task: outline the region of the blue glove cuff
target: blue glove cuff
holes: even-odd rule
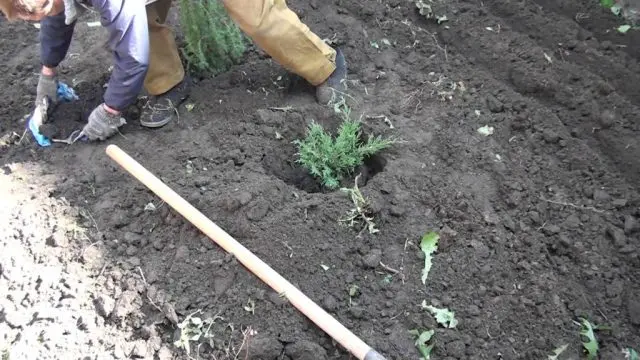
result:
[[[64,82],[58,81],[57,92],[58,102],[69,102],[74,101],[79,99],[74,90]],[[37,143],[42,147],[47,147],[51,145],[51,141],[45,135],[41,134],[39,130],[33,122],[33,113],[29,116],[28,123],[28,127]]]
[[[36,126],[33,121],[33,116],[32,114],[29,118],[28,123],[28,129],[30,130],[38,144],[43,147],[47,147],[51,145],[51,142],[47,137],[40,133],[39,129]]]

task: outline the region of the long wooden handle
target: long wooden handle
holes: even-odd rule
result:
[[[284,295],[294,306],[323,330],[360,360],[386,360],[382,356],[364,342],[274,270],[199,211],[117,146],[109,145],[106,149],[106,154],[141,182],[225,250],[233,255],[248,269],[277,292]]]

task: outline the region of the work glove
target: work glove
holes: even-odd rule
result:
[[[105,140],[118,132],[118,128],[127,123],[125,119],[118,115],[110,113],[105,109],[104,104],[101,104],[92,111],[88,119],[88,122],[80,134],[85,136],[90,140]]]
[[[58,93],[57,95],[58,84],[57,75],[50,76],[41,74],[40,75],[37,87],[36,104],[41,104],[43,98],[48,97],[49,99],[49,104],[54,105],[58,102]]]

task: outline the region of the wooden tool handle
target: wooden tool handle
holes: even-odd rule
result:
[[[385,360],[384,358],[330,315],[274,270],[180,196],[122,150],[115,145],[108,145],[105,152],[116,162],[215,242],[228,252],[232,254],[248,269],[278,293],[284,295],[296,308],[339,343],[360,360]]]

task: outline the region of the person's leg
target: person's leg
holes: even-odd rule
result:
[[[165,24],[166,18],[171,5],[171,0],[159,0],[146,6],[149,31],[150,43],[149,65],[145,81],[145,88],[150,95],[158,95],[163,94],[178,84],[184,79],[185,71],[182,65],[174,35],[170,27]]]
[[[140,120],[141,125],[148,127],[161,127],[171,121],[176,115],[176,109],[189,95],[189,85],[185,78],[185,71],[180,58],[178,49],[173,32],[170,27],[165,24],[166,18],[171,6],[171,0],[158,0],[146,6],[150,41],[149,65],[144,85],[147,92],[151,97],[143,110]]]
[[[261,48],[286,69],[302,77],[315,86],[323,84],[333,73],[336,68],[336,51],[328,45],[301,22],[297,15],[287,7],[285,0],[222,0],[230,16],[239,27]]]

